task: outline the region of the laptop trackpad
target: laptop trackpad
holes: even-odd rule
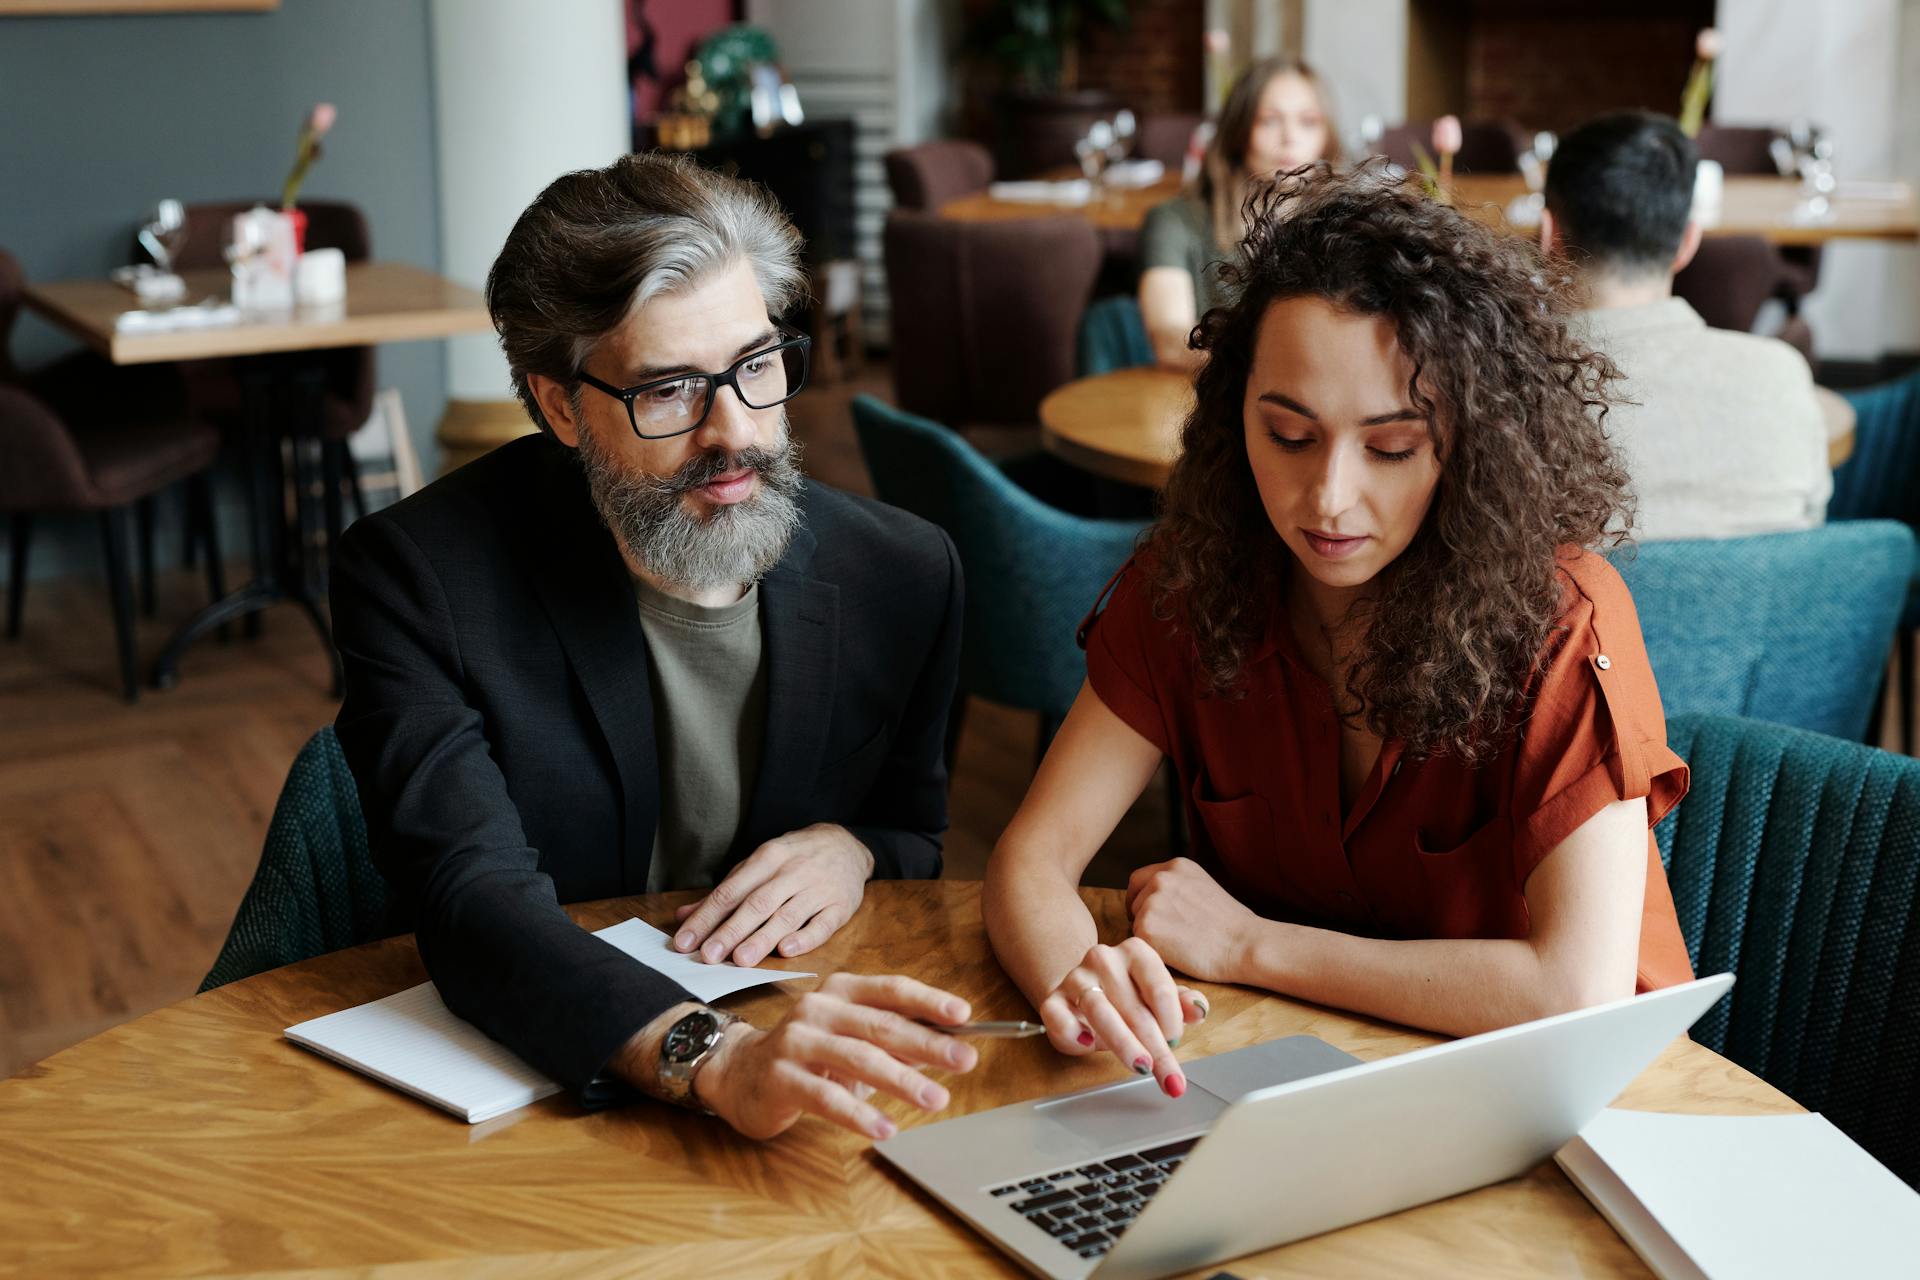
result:
[[[1079,1138],[1102,1147],[1137,1144],[1163,1134],[1171,1135],[1206,1128],[1228,1105],[1220,1098],[1191,1083],[1182,1099],[1166,1098],[1155,1079],[1143,1078],[1036,1104],[1034,1109],[1041,1117],[1060,1125]]]

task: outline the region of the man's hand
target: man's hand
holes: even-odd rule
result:
[[[898,1126],[866,1100],[876,1090],[933,1113],[946,1107],[949,1092],[914,1068],[927,1067],[966,1072],[977,1063],[977,1052],[965,1042],[916,1024],[914,1018],[951,1025],[966,1021],[970,1011],[966,1000],[907,977],[834,974],[815,991],[799,997],[779,1024],[765,1032],[740,1023],[728,1028],[721,1043],[694,1075],[694,1092],[699,1101],[747,1138],[766,1139],[785,1131],[804,1114],[814,1114],[877,1141],[893,1136]]]
[[[1178,858],[1140,868],[1130,876],[1127,892],[1134,936],[1147,942],[1167,964],[1197,979],[1216,982],[1238,982],[1240,969],[1259,921],[1257,916],[1217,883],[1203,868],[1188,858]]]
[[[701,900],[678,909],[675,916],[681,923],[672,942],[676,950],[689,953],[698,948],[702,962],[718,963],[729,958],[740,967],[752,967],[776,950],[784,957],[800,955],[820,945],[852,917],[862,901],[865,884],[875,867],[872,853],[843,827],[822,822],[764,843]]]

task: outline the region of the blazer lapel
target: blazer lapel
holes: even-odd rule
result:
[[[609,531],[599,519],[578,464],[557,444],[538,486],[537,555],[531,567],[537,590],[608,748],[620,782],[623,805],[622,878],[629,892],[645,892],[659,807],[659,772],[646,644],[630,576]]]
[[[782,561],[761,583],[764,652],[768,666],[767,720],[759,771],[734,852],[736,862],[761,844],[809,822],[813,788],[819,772],[836,693],[839,615],[838,586],[811,578],[809,570],[815,543],[812,533],[802,525]]]

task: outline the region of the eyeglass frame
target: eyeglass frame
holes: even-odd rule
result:
[[[810,371],[811,336],[776,327],[776,334],[785,336],[772,345],[746,353],[726,369],[717,373],[685,372],[654,379],[631,387],[619,388],[582,370],[576,371],[576,380],[623,402],[627,409],[630,427],[638,439],[661,440],[675,438],[699,429],[707,421],[722,387],[730,387],[743,406],[752,409],[767,409],[786,403],[805,388]],[[633,403],[639,395],[654,388],[688,380],[694,378],[704,379],[708,387],[706,402],[699,416],[687,427],[661,435],[646,435],[639,428]],[[782,398],[767,405],[754,405],[748,402],[738,382],[739,369],[752,360],[797,347],[801,354],[800,376]]]

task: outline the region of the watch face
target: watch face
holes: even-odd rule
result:
[[[691,1060],[710,1047],[717,1028],[717,1020],[706,1012],[695,1012],[677,1021],[668,1031],[663,1046],[663,1056],[670,1062],[685,1062]]]

